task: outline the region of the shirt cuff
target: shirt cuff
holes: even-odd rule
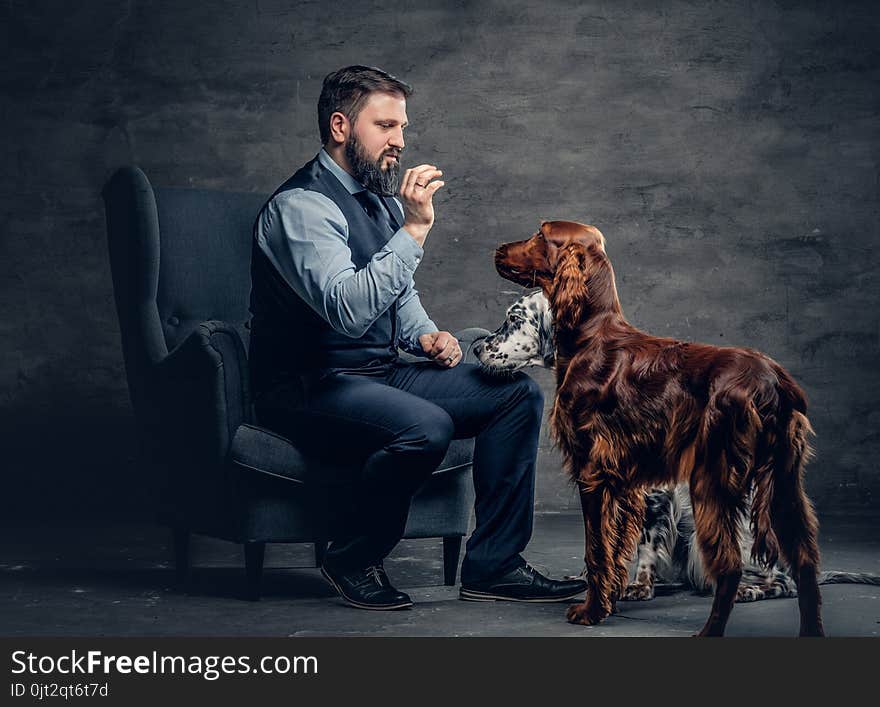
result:
[[[409,232],[401,228],[390,238],[386,244],[386,248],[390,249],[411,271],[415,271],[423,256],[424,250],[416,241]]]
[[[398,344],[406,351],[411,354],[419,357],[428,358],[427,354],[422,348],[418,340],[421,335],[435,332],[439,330],[435,324],[429,320],[430,322],[419,328],[413,335],[411,339],[401,339]]]
[[[434,333],[440,331],[434,322],[430,320],[425,325],[416,330],[416,332],[412,335],[414,344],[418,345],[418,341],[419,337],[425,334],[430,333]]]

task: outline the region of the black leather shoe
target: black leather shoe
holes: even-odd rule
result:
[[[527,563],[505,574],[481,582],[460,586],[460,599],[474,601],[485,601],[502,600],[522,602],[553,602],[571,599],[586,593],[586,582],[581,579],[553,580],[544,576]]]
[[[325,563],[321,569],[322,574],[348,604],[358,608],[372,610],[393,610],[411,607],[413,603],[408,595],[395,589],[391,584],[381,564],[363,569],[351,571],[339,571]]]

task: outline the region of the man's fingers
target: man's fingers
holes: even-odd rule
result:
[[[443,331],[419,337],[420,342],[427,355],[438,365],[449,368],[454,366],[462,360],[463,356],[458,339],[448,332]]]
[[[445,185],[445,181],[436,181],[430,183],[426,188],[426,190],[431,197],[442,187]]]
[[[461,361],[462,353],[458,341],[452,338],[449,345],[436,359],[441,365],[448,367],[452,367]]]
[[[436,169],[433,169],[417,174],[417,180],[416,184],[426,185],[433,179],[442,175],[444,173],[440,170]]]
[[[445,348],[439,354],[438,358],[445,363],[449,363],[449,359],[451,359],[458,348],[454,341],[450,341]]]
[[[433,342],[430,353],[434,358],[441,353],[447,345],[450,335],[446,332],[439,332]]]
[[[409,201],[420,202],[424,202],[428,200],[427,197],[434,193],[435,189],[429,192],[430,187],[437,182],[431,182],[419,181],[412,184],[406,192],[401,189],[401,194],[406,196]]]
[[[423,350],[426,354],[430,355],[433,347],[433,344],[436,339],[438,332],[429,332],[431,333],[424,334],[419,337],[419,342],[422,346]]]
[[[418,167],[407,170],[402,181],[401,188],[401,192],[413,190],[419,190],[423,188],[433,179],[442,175],[442,171],[438,169],[435,165],[421,165]]]
[[[445,333],[445,336],[440,337],[435,341],[434,348],[436,352],[434,355],[438,358],[444,358],[451,355],[454,352],[459,349],[459,342],[451,334]]]
[[[434,165],[423,164],[413,168],[408,169],[405,173],[404,180],[406,180],[409,178],[420,176],[427,171],[437,171],[437,167]]]
[[[404,174],[401,180],[400,187],[400,193],[403,194],[409,189],[413,178],[412,169],[407,169]]]
[[[412,168],[407,170],[404,175],[401,186],[401,191],[406,188],[411,189],[414,187],[417,182],[421,181],[420,178],[421,173],[427,170],[436,170],[436,167],[432,165],[421,165],[418,167]]]
[[[437,357],[443,352],[447,345],[447,339],[439,337],[434,341],[431,351],[432,357]]]

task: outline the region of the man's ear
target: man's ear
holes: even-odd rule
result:
[[[338,144],[342,144],[346,143],[351,129],[351,124],[347,117],[342,113],[338,111],[330,115],[329,123],[331,140]]]
[[[554,279],[549,294],[554,325],[558,329],[572,329],[580,323],[586,313],[588,301],[587,276],[585,267],[587,254],[583,245],[576,243],[570,243],[557,249]]]

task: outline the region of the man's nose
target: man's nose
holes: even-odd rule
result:
[[[402,149],[405,147],[405,143],[402,129],[397,129],[392,135],[389,140],[389,144],[393,147],[400,149]]]

